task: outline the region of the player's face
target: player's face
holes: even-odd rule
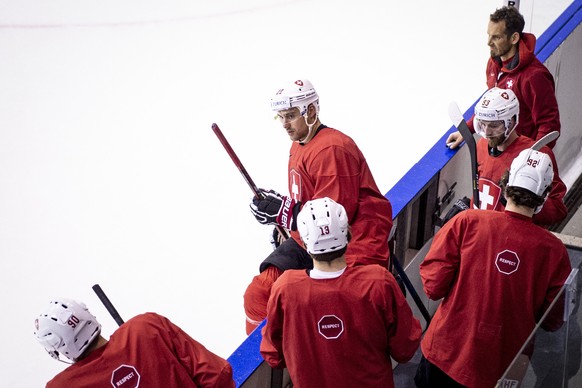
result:
[[[515,50],[514,46],[512,42],[512,38],[506,34],[505,27],[505,21],[495,23],[490,21],[487,29],[488,39],[488,45],[490,48],[490,53],[491,57],[501,57],[502,60],[505,60],[511,57],[515,54]]]
[[[490,147],[496,147],[500,144],[505,140],[505,125],[504,121],[500,120],[494,121],[478,120],[479,129],[481,133],[484,133]]]
[[[290,108],[292,109],[282,110],[277,112],[277,118],[282,124],[287,133],[292,141],[299,141],[303,139],[307,136],[309,129],[305,122],[305,119],[301,116],[298,108]]]

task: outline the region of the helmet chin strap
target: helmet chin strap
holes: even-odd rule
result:
[[[305,117],[305,122],[309,129],[308,128],[308,133],[305,138],[298,141],[301,144],[306,144],[310,141],[313,136],[314,133],[313,128],[318,118],[318,114],[316,113],[313,123],[309,124],[307,113]]]

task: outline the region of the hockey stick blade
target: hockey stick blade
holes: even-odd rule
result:
[[[478,167],[476,143],[474,136],[467,125],[463,116],[456,102],[450,102],[448,112],[449,116],[454,125],[463,137],[463,139],[468,147],[471,161],[472,182],[473,202],[478,209],[480,206],[478,183],[479,179],[478,172]]]
[[[530,148],[534,150],[538,151],[543,147],[555,140],[561,135],[558,131],[552,131],[534,143]]]
[[[231,159],[236,166],[255,196],[259,199],[263,199],[265,197],[262,193],[251,178],[247,171],[238,157],[222,132],[216,123],[212,123],[212,129],[215,134],[229,155]],[[289,238],[289,234],[287,232],[283,227],[277,225],[275,226],[279,233],[285,240]]]
[[[124,321],[119,314],[107,296],[102,289],[99,284],[95,284],[92,288],[110,314],[118,325],[121,326],[124,322]]]

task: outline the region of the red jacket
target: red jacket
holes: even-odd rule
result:
[[[557,99],[556,100],[554,78],[545,65],[536,58],[534,53],[536,40],[535,36],[529,33],[523,33],[518,45],[518,58],[514,57],[503,63],[497,58],[489,58],[486,68],[487,87],[490,89],[496,86],[505,89],[510,89],[514,92],[520,103],[519,125],[516,130],[520,134],[536,140],[553,131],[560,131],[561,127]],[[468,126],[474,131],[472,119]],[[554,147],[555,141],[549,144],[550,149]]]

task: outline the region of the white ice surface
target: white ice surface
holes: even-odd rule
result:
[[[85,301],[102,323],[107,338],[117,327],[90,287],[99,282],[125,320],[148,310],[164,314],[211,350],[226,358],[245,339],[242,294],[269,250],[269,228],[259,225],[247,210],[251,192],[211,130],[211,123],[218,123],[257,185],[286,192],[286,162],[289,140],[268,109],[268,99],[283,81],[303,77],[311,79],[320,95],[322,122],[352,136],[365,154],[382,192],[387,192],[450,126],[446,108],[453,99],[465,111],[485,89],[486,31],[488,16],[502,1],[415,1],[411,2],[306,0],[189,1],[183,0],[72,1],[0,0],[0,330],[3,339],[0,357],[0,387],[39,387],[66,366],[50,359],[33,337],[33,321],[52,296],[66,296]],[[554,0],[522,1],[521,9],[528,22],[527,29],[539,36],[572,1]]]

